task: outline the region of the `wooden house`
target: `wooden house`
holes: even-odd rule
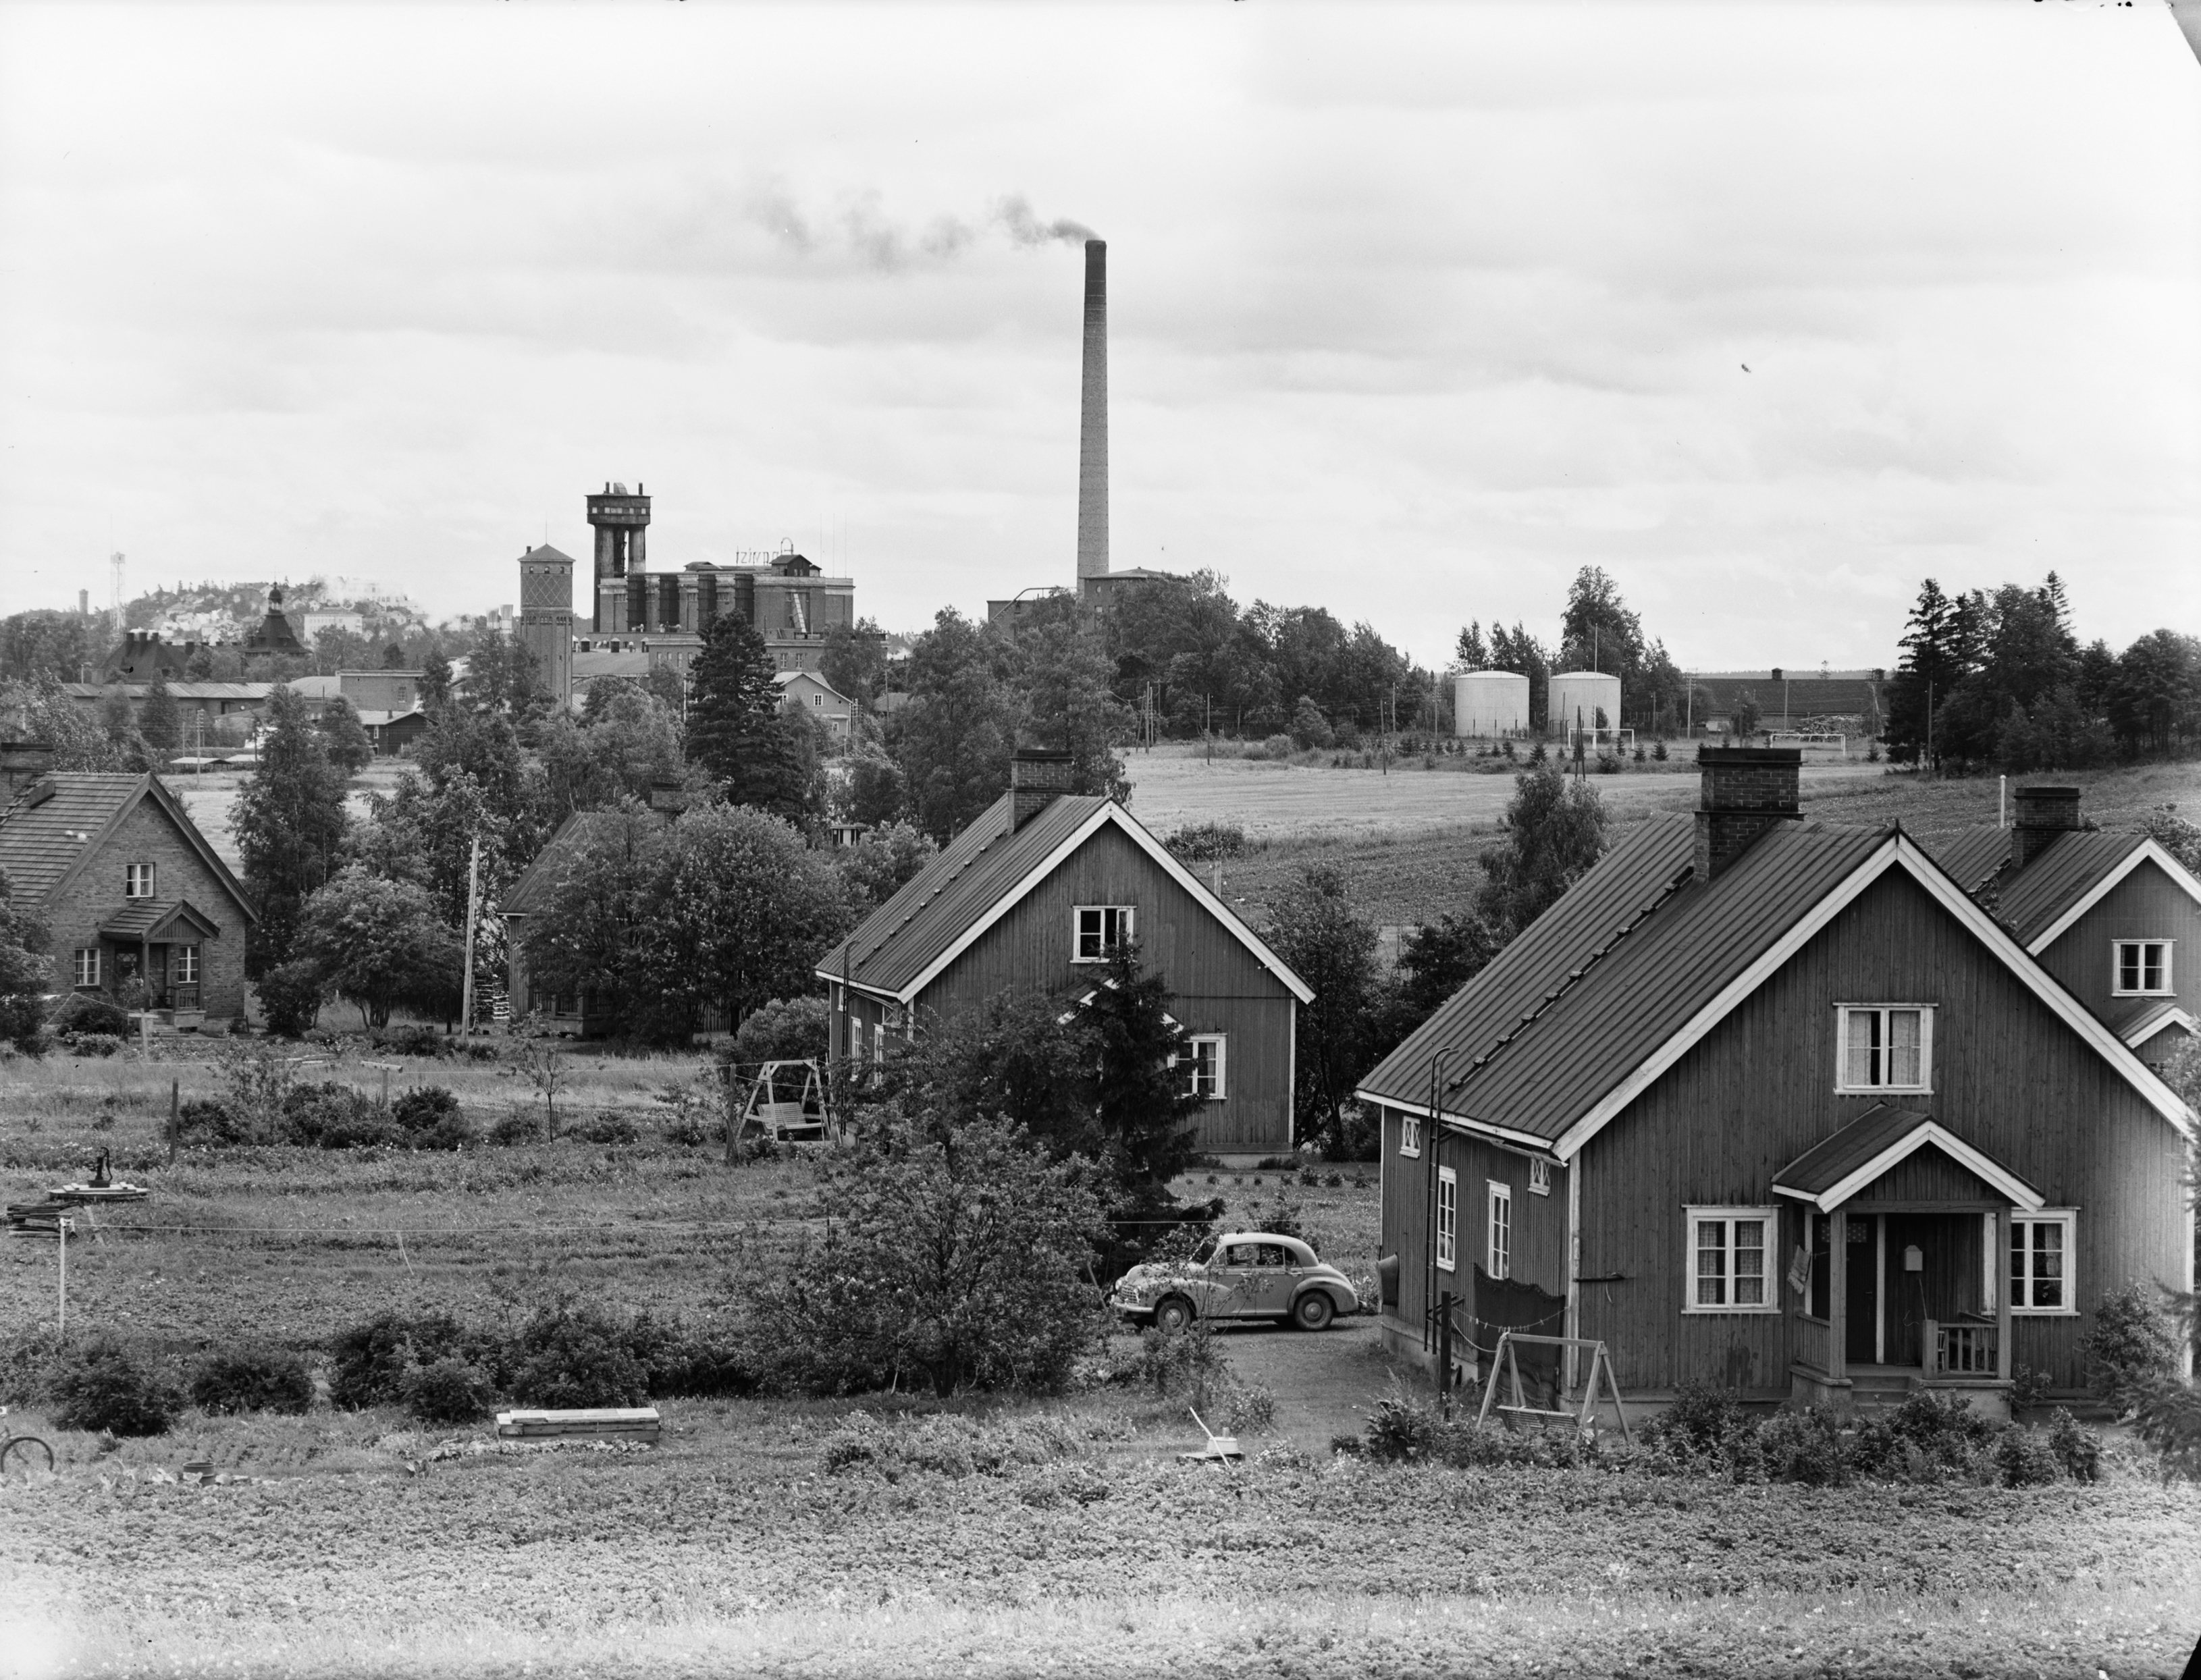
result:
[[[2086,826],[2076,787],[2038,786],[2018,790],[2013,827],[1981,827],[1933,846],[1942,865],[2052,975],[2152,1067],[2201,1030],[2201,882],[2159,843],[2142,833],[2100,831]]]
[[[883,1058],[889,1037],[913,1035],[926,1017],[947,1017],[1007,989],[1076,998],[1118,941],[1136,940],[1147,972],[1162,975],[1175,997],[1171,1010],[1194,1046],[1183,1070],[1189,1088],[1206,1098],[1195,1135],[1202,1152],[1255,1159],[1291,1148],[1296,1011],[1313,993],[1230,910],[1117,801],[1071,793],[1068,756],[1025,752],[1012,761],[1011,790],[961,833],[817,966],[832,996],[836,1052],[860,1058]]]
[[[2129,1281],[2192,1286],[2193,1225],[2181,1180],[2193,1115],[2107,1021],[2037,956],[1926,847],[1898,828],[1843,827],[1802,820],[1794,749],[1705,748],[1699,811],[1641,824],[1366,1077],[1360,1095],[1382,1113],[1382,1253],[1397,1257],[1382,1322],[1394,1347],[1424,1349],[1447,1297],[1463,1364],[1488,1356],[1502,1326],[1605,1341],[1631,1400],[1661,1402],[1687,1381],[1712,1382],[1758,1401],[1853,1402],[1933,1386],[1973,1393],[1986,1411],[2004,1405],[2017,1364],[2067,1392],[2082,1387],[2079,1342],[2096,1302]],[[2022,897],[2029,859],[2001,886],[2003,904]]]
[[[160,778],[151,776],[51,770],[21,784],[0,817],[0,861],[15,903],[44,922],[56,991],[97,993],[123,1002],[144,981],[146,1004],[165,1028],[225,1027],[245,1013],[245,939],[259,912],[249,896]]]

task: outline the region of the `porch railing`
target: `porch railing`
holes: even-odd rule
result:
[[[175,984],[169,988],[168,1008],[177,1010],[197,1010],[201,1006],[200,986],[195,983]]]
[[[1928,1376],[1991,1378],[1999,1376],[1998,1326],[1993,1324],[1941,1323],[1928,1320],[1924,1325],[1926,1346],[1932,1351]]]

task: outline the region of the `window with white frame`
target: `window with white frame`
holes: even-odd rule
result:
[[[1402,1156],[1418,1156],[1421,1151],[1421,1117],[1409,1113],[1400,1114],[1400,1151]]]
[[[1435,1263],[1439,1268],[1449,1271],[1455,1268],[1458,1220],[1458,1195],[1457,1177],[1454,1169],[1440,1167],[1437,1190],[1435,1247]]]
[[[73,954],[73,985],[76,987],[97,987],[102,982],[102,951],[98,947],[77,948]]]
[[[1226,1041],[1224,1034],[1192,1035],[1180,1063],[1187,1074],[1186,1094],[1213,1102],[1224,1099],[1226,1093]]]
[[[2167,995],[2173,992],[2171,942],[2165,940],[2120,940],[2113,942],[2113,993],[2121,996]]]
[[[1135,937],[1135,912],[1133,907],[1087,905],[1076,907],[1073,962],[1093,963],[1105,962],[1116,947],[1131,943]]]
[[[1778,1312],[1781,1308],[1772,1285],[1770,1269],[1778,1226],[1778,1209],[1762,1207],[1693,1207],[1687,1209],[1689,1235],[1684,1311],[1699,1313]]]
[[[2013,1215],[2007,1268],[2011,1313],[2017,1314],[2075,1314],[2073,1262],[2074,1212]]]
[[[155,865],[149,862],[126,863],[125,899],[151,899],[155,894]]]
[[[883,1064],[886,1059],[888,1034],[886,1026],[883,1021],[873,1022],[872,1061],[876,1064]]]
[[[1511,1186],[1507,1183],[1487,1180],[1487,1232],[1485,1270],[1493,1279],[1510,1279],[1511,1238]]]
[[[1551,1162],[1544,1158],[1533,1156],[1529,1158],[1528,1189],[1532,1195],[1548,1196],[1551,1192]]]
[[[1925,1005],[1861,1006],[1844,1005],[1838,1011],[1840,1043],[1837,1091],[1856,1092],[1930,1091],[1934,1009]]]
[[[174,948],[173,964],[173,977],[175,983],[182,985],[197,984],[200,978],[200,948],[197,945],[179,945]]]

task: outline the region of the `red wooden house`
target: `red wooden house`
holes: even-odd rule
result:
[[[1369,1075],[1359,1094],[1382,1115],[1382,1251],[1399,1259],[1382,1323],[1394,1346],[1432,1346],[1432,1305],[1450,1295],[1456,1343],[1471,1362],[1505,1326],[1605,1341],[1631,1400],[1661,1401],[1687,1380],[1722,1384],[1757,1400],[1849,1402],[1926,1386],[1963,1390],[1999,1408],[2021,1363],[2065,1391],[2082,1385],[2077,1343],[2094,1302],[2133,1279],[2192,1285],[2193,1224],[2180,1181],[2192,1114],[2054,969],[2055,940],[2038,956],[1980,903],[1934,853],[1901,830],[1804,822],[1794,749],[1705,749],[1699,811],[1643,823]],[[2023,901],[2034,858],[2013,856],[2000,902]],[[2050,928],[2093,890],[2057,898]]]
[[[1136,940],[1147,971],[1163,976],[1175,997],[1171,1012],[1192,1038],[1184,1074],[1189,1087],[1205,1098],[1196,1142],[1202,1152],[1258,1158],[1291,1148],[1296,1011],[1313,993],[1212,892],[1112,799],[1071,794],[1067,755],[1023,752],[1012,763],[1012,790],[974,821],[819,963],[817,971],[831,992],[836,1053],[880,1059],[891,1036],[913,1034],[927,1016],[948,1016],[1009,988],[1075,998],[1118,940]]]

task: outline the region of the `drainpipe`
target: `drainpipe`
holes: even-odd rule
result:
[[[1439,1161],[1441,1072],[1443,1063],[1459,1052],[1453,1046],[1438,1050],[1431,1057],[1429,1111],[1423,1142],[1425,1158],[1426,1202],[1423,1335],[1425,1349],[1434,1347],[1429,1314],[1436,1303],[1436,1238]],[[1439,1373],[1441,1384],[1445,1373]]]

